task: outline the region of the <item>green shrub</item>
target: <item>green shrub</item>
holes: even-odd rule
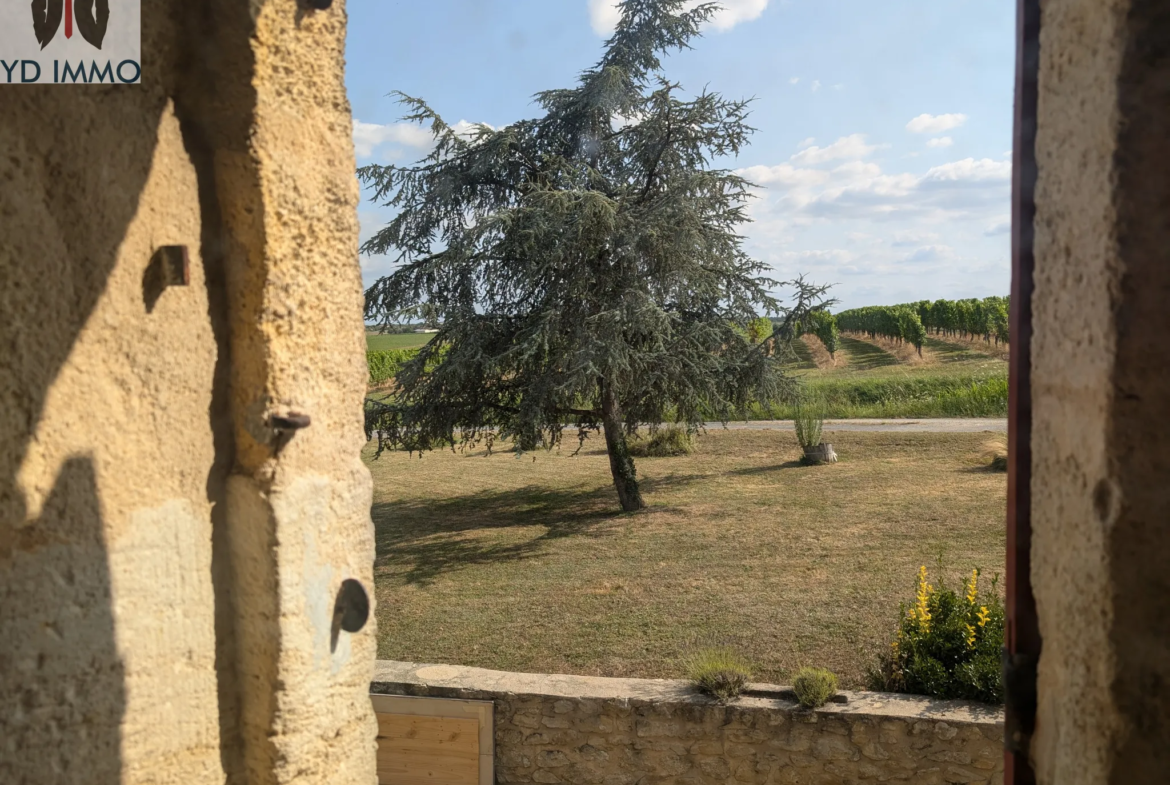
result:
[[[804,397],[796,405],[793,412],[793,418],[797,441],[806,450],[822,443],[823,428],[825,416],[825,405],[820,399]]]
[[[805,382],[806,394],[817,398],[825,405],[825,418],[959,417],[1006,417],[1008,386],[1006,376],[959,374],[934,376],[862,378],[814,378]],[[791,419],[798,405],[789,403],[767,410],[760,408],[751,415],[760,419]]]
[[[752,668],[739,654],[728,648],[711,648],[697,651],[688,658],[685,665],[687,676],[698,689],[723,701],[731,700],[741,694],[752,677]]]
[[[902,603],[897,634],[888,651],[880,655],[877,667],[869,671],[871,689],[928,695],[946,699],[959,698],[994,703],[1002,703],[1001,654],[1004,637],[1004,609],[996,590],[997,580],[993,580],[990,592],[985,594],[978,590],[979,571],[975,570],[965,583],[961,594],[940,584],[937,589],[928,583],[925,565],[919,571],[914,603]]]
[[[798,672],[793,681],[793,689],[801,705],[807,708],[816,708],[823,705],[836,695],[838,687],[837,676],[827,669],[812,667],[803,667]]]
[[[681,427],[670,426],[653,430],[647,438],[640,438],[629,445],[629,453],[635,457],[669,457],[685,455],[693,452],[695,448],[693,436]]]
[[[367,352],[367,363],[369,374],[369,386],[377,386],[392,380],[404,364],[418,355],[418,349],[393,349],[391,350],[376,350]]]

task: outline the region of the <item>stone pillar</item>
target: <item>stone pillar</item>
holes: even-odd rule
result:
[[[373,546],[369,476],[360,460],[365,369],[352,130],[343,74],[346,15],[342,0],[319,12],[296,0],[143,0],[141,13],[143,82],[141,86],[5,86],[0,129],[0,705],[0,781],[18,783],[193,783],[243,785],[374,783],[374,717],[367,697],[376,647],[372,614],[360,632],[340,629],[337,602],[343,581],[354,580],[372,593]],[[156,250],[185,245],[190,263],[188,285],[160,286]]]
[[[1042,5],[1040,86],[1038,114],[1033,371],[1033,578],[1043,642],[1039,671],[1039,713],[1032,755],[1040,782],[1055,785],[1164,782],[1170,767],[1170,7],[1162,0],[1046,0]]]

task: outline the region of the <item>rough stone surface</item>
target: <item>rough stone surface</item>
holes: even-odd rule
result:
[[[1039,87],[1032,367],[1033,398],[1032,571],[1043,645],[1039,668],[1039,712],[1032,753],[1039,781],[1048,785],[1165,782],[1170,766],[1170,530],[1170,300],[1170,152],[1170,7],[1162,0],[1045,0],[1042,5]]]
[[[495,703],[495,780],[510,783],[696,783],[754,783],[833,784],[894,782],[926,785],[1003,782],[1002,711],[996,707],[877,693],[846,693],[848,704],[831,704],[813,712],[801,710],[795,702],[762,695],[782,693],[783,687],[752,684],[752,694],[723,706],[697,693],[686,682],[509,673],[470,668],[378,661],[371,691],[376,693],[485,700]],[[554,732],[532,730],[553,718],[566,721]]]
[[[375,727],[367,696],[374,651],[373,627],[332,640],[333,597],[346,577],[373,585],[369,478],[359,460],[364,370],[353,151],[343,76],[345,5],[314,13],[294,0],[156,0],[142,3],[142,86],[5,87],[0,132],[0,600],[0,783],[373,783]],[[190,285],[161,289],[150,262],[156,247],[179,244],[190,249]],[[310,428],[280,437],[267,424],[268,415],[290,410],[310,414]]]

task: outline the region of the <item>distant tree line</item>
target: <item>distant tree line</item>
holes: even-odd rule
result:
[[[912,343],[921,356],[922,346],[926,337],[926,331],[915,305],[896,305],[894,306],[871,306],[843,311],[835,317],[839,328],[845,331],[867,333],[871,338],[882,337],[899,342]]]
[[[836,348],[837,329],[868,334],[872,338],[881,337],[914,345],[920,355],[927,334],[983,340],[989,343],[1009,345],[1009,297],[988,297],[983,299],[937,300],[887,306],[871,306],[844,311],[834,316],[822,311],[813,313],[805,332],[817,335],[832,355]]]
[[[936,334],[969,338],[981,338],[987,342],[1009,344],[1009,323],[1010,297],[989,297],[981,300],[975,298],[956,300],[921,301],[913,304],[923,325]]]

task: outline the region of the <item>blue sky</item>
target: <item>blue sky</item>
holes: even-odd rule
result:
[[[692,50],[667,58],[667,75],[694,92],[705,87],[732,97],[756,97],[751,122],[758,130],[749,148],[728,165],[763,187],[750,209],[755,221],[744,228],[748,250],[783,279],[805,272],[813,281],[831,283],[842,307],[1007,293],[1010,277],[1008,230],[1015,4],[1010,0],[722,0],[725,7]],[[348,0],[347,78],[359,163],[410,163],[426,151],[430,134],[399,122],[401,108],[385,94],[396,89],[425,99],[449,121],[485,122],[498,127],[537,113],[530,96],[541,90],[572,85],[577,74],[597,60],[613,17],[612,0]],[[389,212],[363,199],[360,211],[363,240],[385,223]],[[387,259],[362,257],[366,286],[391,269]]]

